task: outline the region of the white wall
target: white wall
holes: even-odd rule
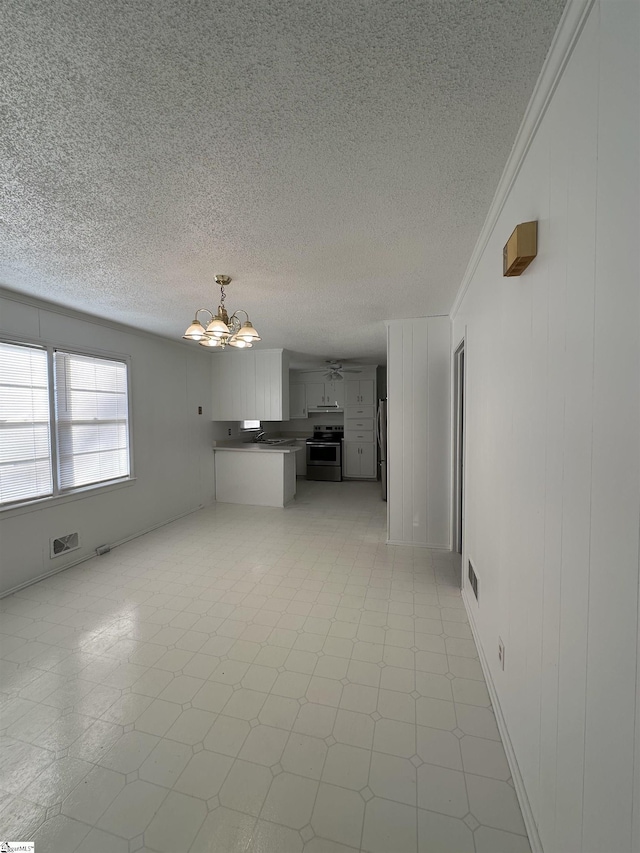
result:
[[[605,0],[594,4],[535,134],[453,318],[453,348],[466,334],[466,499],[465,556],[473,560],[481,584],[479,605],[467,586],[466,599],[490,673],[544,853],[621,853],[640,849],[640,837],[632,841],[632,802],[640,808],[640,790],[633,792],[638,606],[638,530],[640,490],[638,197],[639,46],[639,3]],[[502,278],[502,248],[516,223],[539,220],[539,256],[520,278]],[[506,642],[506,670],[498,668],[498,635]]]
[[[92,554],[99,544],[114,543],[211,502],[214,494],[213,455],[211,448],[211,385],[209,360],[206,354],[181,344],[143,334],[34,301],[7,291],[0,291],[0,334],[20,340],[39,341],[65,347],[85,347],[96,351],[131,356],[131,408],[135,482],[95,490],[82,497],[72,496],[0,513],[0,594]],[[51,560],[49,554],[49,538],[77,531],[81,534],[81,549]],[[204,415],[196,414],[201,404]]]
[[[451,417],[450,406],[450,321],[448,316],[388,321],[387,373],[388,425],[388,533],[390,543],[449,548],[451,539],[451,473],[450,450]]]

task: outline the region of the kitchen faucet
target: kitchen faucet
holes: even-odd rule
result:
[[[265,431],[260,431],[257,435],[252,438],[252,442],[257,443],[255,442],[260,442],[263,438],[265,434]]]

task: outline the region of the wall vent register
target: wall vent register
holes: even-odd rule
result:
[[[472,564],[470,560],[468,562],[468,575],[471,586],[475,596],[476,600],[479,600],[478,579]]]
[[[77,531],[66,535],[50,539],[50,555],[51,559],[62,555],[71,551],[77,550],[80,546],[79,535]]]

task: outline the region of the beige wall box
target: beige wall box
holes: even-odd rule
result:
[[[517,225],[503,249],[503,276],[519,276],[537,255],[537,221],[531,221]]]

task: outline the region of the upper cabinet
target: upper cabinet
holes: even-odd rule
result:
[[[257,420],[280,421],[289,420],[289,358],[286,350],[260,350],[256,351],[240,350],[212,353],[212,379],[213,387],[212,420],[223,421]]]
[[[298,382],[292,382],[290,386],[290,419],[308,418],[306,398],[306,388],[305,384]]]
[[[323,411],[328,412],[332,410],[345,411],[347,417],[360,417],[364,415],[372,418],[376,395],[375,374],[375,366],[365,365],[357,371],[365,377],[357,380],[347,379],[328,381],[323,381],[323,370],[310,370],[290,371],[291,418],[305,418],[315,411]],[[360,407],[350,411],[348,407]]]
[[[346,397],[345,402],[347,406],[368,405],[373,405],[375,396],[375,381],[372,379],[366,379],[358,380],[350,379],[343,382],[346,387],[345,393]]]
[[[344,381],[337,382],[306,382],[306,391],[307,407],[310,409],[328,407],[344,408]]]

